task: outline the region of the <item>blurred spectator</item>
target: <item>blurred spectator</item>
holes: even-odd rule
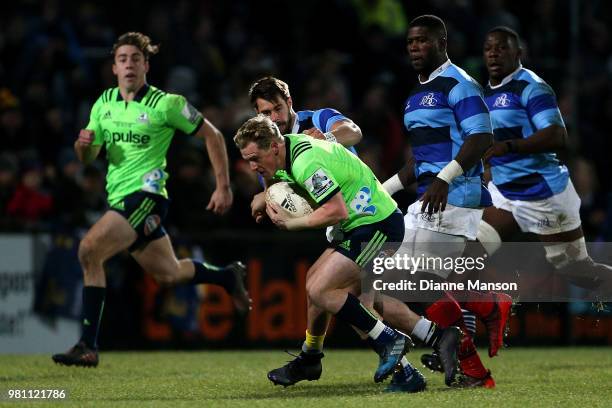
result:
[[[53,205],[53,197],[42,188],[43,178],[43,168],[41,163],[32,159],[23,165],[21,180],[9,202],[7,208],[7,212],[9,216],[14,217],[18,220],[23,222],[28,229],[37,229],[37,222],[43,220],[50,215]]]
[[[15,223],[8,213],[8,205],[15,192],[17,185],[18,165],[18,161],[17,157],[10,153],[4,153],[0,155],[0,230],[13,230]]]

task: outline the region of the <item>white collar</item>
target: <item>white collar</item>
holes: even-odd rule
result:
[[[297,112],[296,111],[294,122],[292,126],[292,130],[291,133],[293,134],[297,134],[299,130],[299,120]]]
[[[522,65],[519,61],[519,65],[517,69],[505,77],[499,84],[495,86],[491,85],[490,79],[488,84],[491,89],[495,89],[500,87],[506,84],[511,81],[514,75],[524,67]]]
[[[427,80],[423,82],[420,80],[420,76],[418,76],[418,77],[420,84],[425,84],[433,80],[445,70],[452,64],[449,58],[444,63],[432,72]]]

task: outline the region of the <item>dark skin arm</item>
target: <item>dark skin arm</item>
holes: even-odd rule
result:
[[[561,151],[567,147],[567,132],[564,127],[557,125],[552,125],[536,132],[526,139],[513,139],[506,141],[497,141],[489,148],[484,157],[485,161],[489,161],[491,157],[495,157],[502,156],[508,153],[517,153],[524,154],[539,153]]]
[[[456,160],[464,171],[471,168],[478,163],[491,145],[493,138],[491,133],[478,133],[470,136],[466,139],[460,150],[454,160]],[[422,206],[421,211],[431,214],[436,212],[445,210],[448,198],[449,184],[440,178],[436,177],[422,197]]]
[[[408,156],[406,163],[399,171],[398,174],[400,181],[405,189],[416,181],[416,177],[414,173],[415,165],[415,160],[412,154],[412,150],[410,150]]]

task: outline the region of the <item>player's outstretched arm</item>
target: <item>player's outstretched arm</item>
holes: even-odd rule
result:
[[[75,152],[78,158],[81,162],[85,164],[89,164],[94,161],[97,157],[102,146],[93,144],[95,137],[94,131],[86,129],[82,129],[79,134],[78,138],[75,142],[74,146]]]
[[[346,147],[350,147],[359,143],[362,138],[362,133],[360,128],[353,122],[347,119],[345,120],[341,120],[333,124],[330,131],[325,133],[315,127],[305,130],[303,133],[317,139],[326,140],[339,143]]]
[[[272,202],[267,203],[266,212],[274,224],[280,228],[292,231],[296,230],[321,228],[334,225],[348,218],[348,211],[341,192],[338,192],[313,212],[305,216],[297,218],[290,218],[284,210],[279,206]]]
[[[227,150],[223,136],[219,130],[208,120],[204,118],[204,122],[198,131],[196,136],[204,139],[206,146],[208,155],[215,175],[216,183],[216,188],[212,195],[207,207],[208,210],[212,210],[216,214],[222,215],[231,207],[233,200],[233,195],[230,187]]]
[[[362,138],[362,134],[361,130],[359,126],[353,122],[349,120],[344,120],[333,123],[331,132],[339,143],[346,147],[350,147],[356,145],[360,142]]]

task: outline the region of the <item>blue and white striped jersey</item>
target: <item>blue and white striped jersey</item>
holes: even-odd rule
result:
[[[348,120],[348,118],[335,109],[329,108],[324,108],[315,111],[309,110],[300,111],[296,112],[296,120],[292,129],[292,134],[297,134],[301,133],[305,130],[315,127],[323,133],[331,131],[334,123],[343,120]],[[351,146],[346,149],[357,155],[355,148]]]
[[[485,100],[490,112],[494,135],[496,141],[527,138],[536,132],[552,125],[565,126],[556,102],[556,98],[553,89],[532,71],[520,67],[496,86],[486,85]],[[561,192],[566,188],[569,176],[567,168],[560,164],[555,153],[524,154],[510,153],[490,160],[493,183],[507,199],[528,201],[544,199]]]
[[[419,197],[424,193],[437,174],[451,161],[455,158],[466,138],[473,134],[484,133],[492,133],[489,112],[485,104],[481,87],[465,71],[448,61],[430,75],[427,81],[416,86],[412,91],[405,104],[404,113],[404,124],[408,132],[415,160],[415,175],[417,179],[417,193]],[[483,166],[480,162],[465,172],[462,176],[455,178],[449,187],[448,203],[458,207],[475,208],[491,205],[491,196],[482,183]]]

